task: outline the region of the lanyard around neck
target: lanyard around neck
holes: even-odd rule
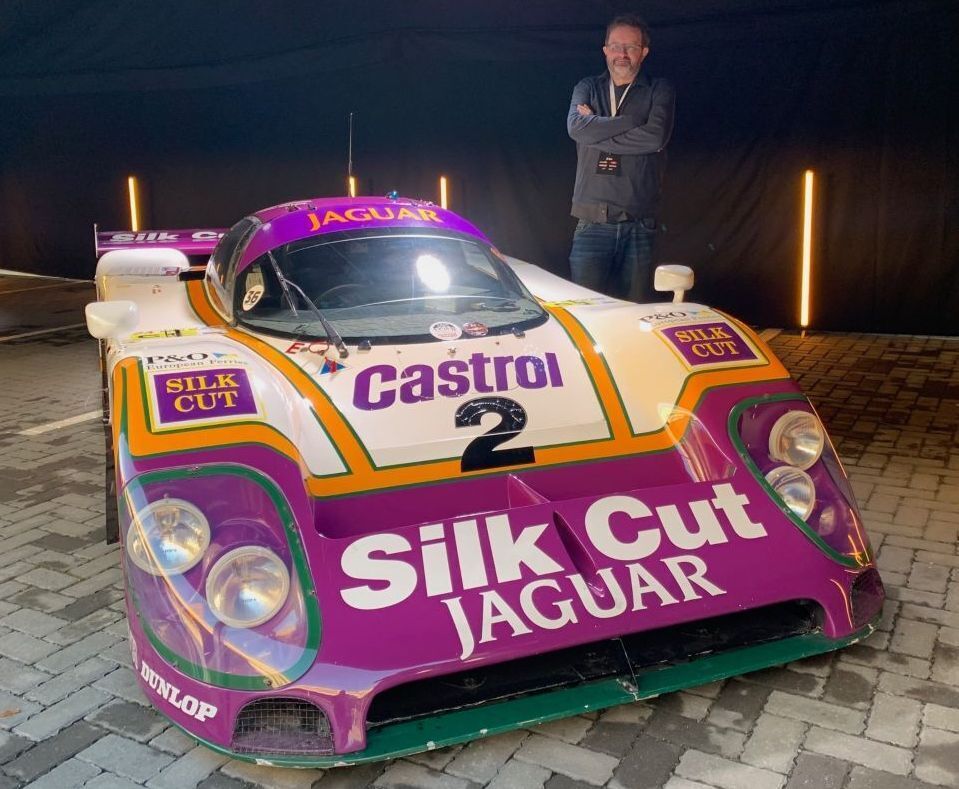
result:
[[[609,94],[611,113],[611,117],[615,117],[617,114],[635,80],[628,85],[617,103],[615,99],[615,87],[612,78],[610,78],[609,85]]]

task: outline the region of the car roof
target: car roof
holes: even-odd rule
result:
[[[335,197],[293,201],[261,210],[253,215],[260,223],[237,264],[236,271],[237,275],[264,253],[281,245],[307,238],[340,231],[385,228],[416,228],[457,232],[471,236],[489,244],[488,239],[472,224],[456,214],[429,202],[403,198],[363,197]]]

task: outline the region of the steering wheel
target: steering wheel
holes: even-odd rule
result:
[[[349,289],[365,288],[367,286],[359,283],[344,283],[331,287],[319,294],[317,301],[322,304],[332,295],[336,294],[334,297],[336,301],[333,305],[326,306],[349,306],[345,297]]]

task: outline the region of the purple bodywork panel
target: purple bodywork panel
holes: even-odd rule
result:
[[[856,631],[850,606],[851,584],[859,572],[832,559],[788,518],[740,461],[725,426],[730,411],[745,398],[798,391],[792,382],[728,386],[708,392],[695,413],[720,453],[705,479],[686,468],[678,449],[626,459],[524,471],[415,488],[415,501],[408,490],[376,492],[348,499],[314,500],[307,496],[298,464],[262,446],[227,447],[184,453],[175,460],[180,467],[240,463],[272,479],[284,493],[296,522],[314,583],[322,630],[316,661],[283,687],[259,691],[225,689],[189,678],[160,656],[146,636],[138,617],[131,616],[135,671],[147,697],[178,725],[225,749],[230,746],[237,711],[253,699],[283,696],[307,699],[323,709],[331,721],[336,753],[361,751],[366,745],[365,715],[376,693],[399,684],[618,636],[787,601],[812,600],[822,607],[824,635],[837,640]],[[144,472],[169,468],[170,457],[126,458],[121,467],[125,484]],[[234,673],[256,673],[238,664],[218,666]],[[151,601],[139,600],[142,616],[151,619]],[[177,652],[176,633],[171,629],[165,647]],[[128,567],[128,606],[133,579]],[[731,468],[722,459],[737,459]]]
[[[262,254],[279,246],[306,238],[339,231],[408,228],[417,228],[429,231],[452,231],[469,235],[489,243],[485,236],[472,224],[455,214],[431,203],[403,198],[369,198],[321,198],[276,206],[259,212],[255,216],[263,223],[241,255],[236,272],[237,276]]]

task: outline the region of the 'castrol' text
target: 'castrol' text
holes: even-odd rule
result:
[[[398,402],[410,404],[439,397],[457,397],[473,392],[483,394],[506,391],[513,388],[532,389],[563,387],[563,380],[556,354],[547,351],[542,357],[533,355],[511,356],[490,356],[477,351],[465,359],[448,359],[435,367],[425,364],[412,364],[401,370],[390,364],[380,364],[369,366],[357,374],[354,386],[353,404],[357,409],[374,410],[388,408]]]

